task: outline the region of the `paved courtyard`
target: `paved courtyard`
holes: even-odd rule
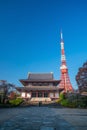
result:
[[[61,108],[57,108],[39,107],[28,107],[24,108],[16,108],[0,109],[0,130],[87,130],[87,109],[75,109]]]

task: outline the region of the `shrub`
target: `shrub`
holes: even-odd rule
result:
[[[66,106],[64,107],[68,106],[69,102],[67,99],[63,99],[61,102],[61,105]]]
[[[76,94],[70,95],[71,94],[66,95],[64,94],[60,94],[60,97],[56,102],[61,104],[63,106],[73,108],[87,108],[87,96],[84,96]]]
[[[23,101],[24,100],[20,98],[16,98],[18,99],[9,100],[9,103],[12,105],[16,106],[20,105]]]
[[[56,103],[60,103],[61,101],[60,97],[59,99],[56,100]]]
[[[60,100],[61,100],[65,99],[65,95],[61,93],[60,96]]]

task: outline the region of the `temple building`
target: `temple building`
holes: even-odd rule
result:
[[[30,73],[29,72],[28,77],[27,79],[20,79],[21,84],[22,82],[23,87],[19,88],[17,88],[19,92],[20,91],[22,99],[23,98],[25,98],[30,100],[31,101],[51,101],[59,98],[59,92],[63,90],[58,88],[58,84],[60,83],[60,80],[55,80],[53,76],[53,73]]]

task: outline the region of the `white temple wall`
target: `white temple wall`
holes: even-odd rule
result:
[[[31,93],[22,92],[21,95],[22,98],[31,98]]]
[[[55,98],[59,98],[59,92],[56,92],[55,94]]]
[[[54,98],[54,93],[50,92],[52,93],[49,94],[50,98]]]
[[[53,92],[52,94],[52,91],[49,95],[50,98],[59,98],[59,92]]]
[[[26,94],[25,92],[22,92],[21,95],[22,98],[25,98]]]
[[[27,98],[31,98],[31,93],[27,93]]]

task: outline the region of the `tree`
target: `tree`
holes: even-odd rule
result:
[[[86,61],[80,69],[79,67],[79,70],[76,76],[76,79],[78,86],[80,92],[87,92],[87,63]]]
[[[0,80],[0,92],[1,102],[4,103],[5,103],[6,99],[8,99],[10,92],[15,91],[16,90],[16,86],[13,84],[9,83],[5,80]]]

